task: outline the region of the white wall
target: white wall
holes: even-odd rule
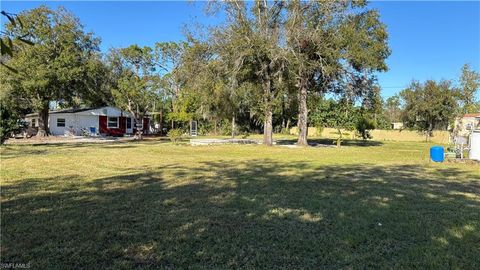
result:
[[[32,127],[33,127],[32,125],[32,120],[35,119],[35,125],[34,127],[38,127],[38,116],[26,116],[24,120],[29,123],[29,126]]]
[[[92,115],[88,116],[84,115],[77,115],[77,122],[78,124],[76,129],[77,133],[77,135],[81,135],[81,129],[84,128],[88,130],[86,131],[90,131],[90,127],[95,127],[96,134],[97,133],[99,133],[99,117],[97,116]]]
[[[473,131],[470,137],[470,147],[469,158],[475,160],[479,160],[480,162],[480,131]]]
[[[49,119],[49,125],[50,131],[52,135],[65,135],[72,127],[75,131],[75,135],[82,135],[82,128],[86,128],[89,132],[90,127],[95,127],[97,134],[99,130],[99,121],[98,116],[89,115],[80,115],[69,113],[53,113],[55,114],[50,114]],[[57,119],[64,118],[65,120],[65,127],[57,127]]]
[[[76,125],[75,116],[74,114],[70,114],[66,113],[68,114],[50,114],[49,117],[49,129],[51,134],[54,135],[64,135],[66,132],[71,127],[75,127]],[[57,127],[57,118],[61,118],[65,119],[65,127]]]

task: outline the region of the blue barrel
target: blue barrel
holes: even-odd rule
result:
[[[430,148],[430,157],[432,161],[437,162],[443,162],[444,160],[444,148],[440,146],[434,146]]]

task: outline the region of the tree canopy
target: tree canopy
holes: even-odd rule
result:
[[[407,127],[414,128],[430,136],[432,135],[433,130],[442,128],[445,129],[454,121],[458,107],[457,96],[458,94],[457,89],[453,88],[450,81],[443,81],[437,82],[432,80],[428,80],[424,83],[413,81],[409,87],[401,92],[400,95],[405,103],[402,118]]]
[[[155,73],[155,65],[153,51],[149,46],[141,47],[137,45],[132,45],[128,47],[112,50],[110,54],[110,62],[116,78],[116,84],[112,89],[112,94],[116,105],[132,114],[135,120],[136,133],[135,138],[141,139],[143,132],[143,118],[152,107],[153,102],[158,92],[158,78]]]
[[[23,102],[27,102],[29,107],[39,114],[39,127],[38,136],[44,136],[48,134],[47,120],[50,101],[60,100],[69,105],[74,105],[76,99],[89,100],[99,91],[100,78],[98,76],[103,64],[100,60],[98,45],[100,40],[91,33],[84,32],[83,27],[75,16],[62,8],[55,10],[43,6],[18,14],[21,24],[6,23],[6,32],[13,36],[23,36],[28,35],[33,43],[29,45],[19,40],[12,40],[12,48],[14,55],[6,59],[5,64],[8,68],[2,67],[3,81],[10,86],[2,89],[2,91],[15,91],[15,95],[22,97]]]

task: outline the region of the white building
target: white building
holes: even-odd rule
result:
[[[455,122],[455,130],[458,134],[462,136],[466,136],[472,132],[474,130],[480,130],[480,113],[472,113],[470,114],[466,114],[461,117],[456,119]]]
[[[131,114],[114,107],[101,107],[99,108],[93,108],[71,109],[52,111],[49,112],[48,123],[50,134],[55,135],[62,135],[69,134],[82,135],[82,130],[86,130],[89,134],[96,134],[108,136],[122,136],[126,134],[133,134],[135,131],[135,122]],[[24,118],[30,125],[31,127],[38,128],[38,114],[29,114]],[[144,133],[148,133],[149,128],[149,118],[145,117],[142,122]]]
[[[392,122],[391,124],[391,128],[395,130],[399,130],[404,128],[404,126],[403,122]]]

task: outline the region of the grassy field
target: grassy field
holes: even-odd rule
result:
[[[351,141],[341,148],[305,148],[267,147],[256,145],[199,146],[175,145],[162,141],[128,142],[126,143],[22,146],[10,145],[1,147],[1,262],[30,263],[32,269],[87,269],[272,268],[363,268],[387,268],[480,269],[480,165],[451,163],[433,164],[428,161],[428,148],[432,145],[424,143],[375,142],[364,144]]]

